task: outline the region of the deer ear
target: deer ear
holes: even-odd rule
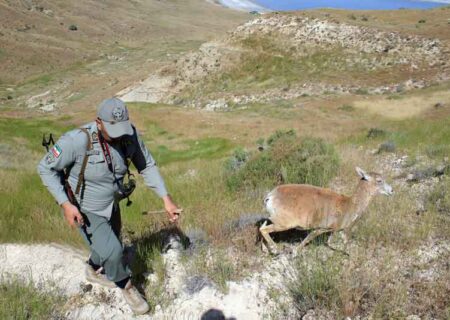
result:
[[[369,181],[371,177],[362,169],[358,167],[355,167],[355,169],[357,173],[361,178],[361,179]]]

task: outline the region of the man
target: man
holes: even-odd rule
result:
[[[131,283],[131,273],[123,258],[123,249],[120,239],[121,218],[118,202],[120,198],[126,197],[126,186],[123,180],[128,171],[128,160],[129,158],[144,179],[146,185],[155,191],[163,201],[171,222],[176,222],[181,211],[174,203],[169,195],[155,162],[134,127],[129,120],[127,107],[120,99],[112,98],[103,101],[98,107],[96,121],[85,125],[81,128],[69,132],[62,136],[38,165],[38,171],[44,184],[62,208],[66,219],[70,226],[78,226],[83,237],[91,251],[86,270],[87,281],[96,282],[105,286],[121,288],[125,299],[135,314],[144,314],[150,309],[147,303]],[[64,170],[69,170],[64,188]]]

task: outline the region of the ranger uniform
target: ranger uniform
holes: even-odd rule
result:
[[[121,100],[114,98],[103,101],[97,109],[98,119],[102,121],[109,136],[114,137],[118,135],[119,139],[112,139],[108,142],[99,131],[96,122],[88,123],[81,128],[70,131],[63,135],[41,161],[38,166],[38,171],[44,184],[60,206],[69,200],[68,189],[64,187],[64,170],[70,172],[66,178],[75,199],[70,201],[76,204],[83,217],[84,225],[80,227],[81,234],[91,250],[91,254],[88,267],[95,271],[104,270],[107,278],[123,289],[129,281],[131,273],[127,266],[123,261],[123,248],[119,238],[120,232],[120,212],[118,202],[124,187],[124,179],[128,170],[128,158],[143,177],[146,185],[154,191],[158,196],[163,197],[169,195],[154,159],[144,144],[137,131],[129,122],[127,107]],[[96,278],[92,271],[86,275]]]

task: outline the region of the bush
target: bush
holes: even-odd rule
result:
[[[78,27],[75,25],[73,24],[68,27],[68,28],[70,31],[74,31],[78,30]]]
[[[342,261],[331,258],[311,265],[311,261],[306,261],[303,259],[296,259],[295,266],[294,277],[288,283],[287,287],[294,301],[295,307],[300,311],[305,312],[311,309],[339,309],[341,302],[339,289],[341,285],[342,269]],[[317,255],[316,259],[320,259]]]
[[[227,185],[230,190],[235,191],[247,187],[253,188],[257,187],[270,188],[278,184],[287,183],[303,183],[321,186],[324,186],[336,175],[339,164],[338,156],[332,145],[325,143],[322,139],[307,137],[300,140],[292,129],[291,130],[286,132],[278,131],[267,139],[267,144],[268,148],[249,157],[248,160],[237,169],[233,170],[230,166],[226,167],[227,181]]]
[[[384,129],[374,128],[370,128],[367,134],[367,138],[375,138],[382,137],[386,136],[386,131],[382,130]]]

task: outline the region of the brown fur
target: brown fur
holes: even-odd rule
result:
[[[353,195],[349,197],[338,193],[332,190],[309,185],[297,184],[282,185],[277,187],[269,193],[265,200],[267,208],[271,214],[269,218],[273,223],[270,225],[264,224],[260,229],[261,234],[268,243],[274,248],[275,244],[269,235],[271,232],[282,231],[297,228],[308,230],[313,230],[303,242],[300,247],[302,247],[317,236],[326,232],[343,230],[348,231],[365,210],[373,196],[378,193],[383,191],[387,194],[392,193],[392,188],[384,182],[383,178],[378,173],[371,173],[368,176],[362,169],[357,168],[358,174],[365,179],[360,180]]]

